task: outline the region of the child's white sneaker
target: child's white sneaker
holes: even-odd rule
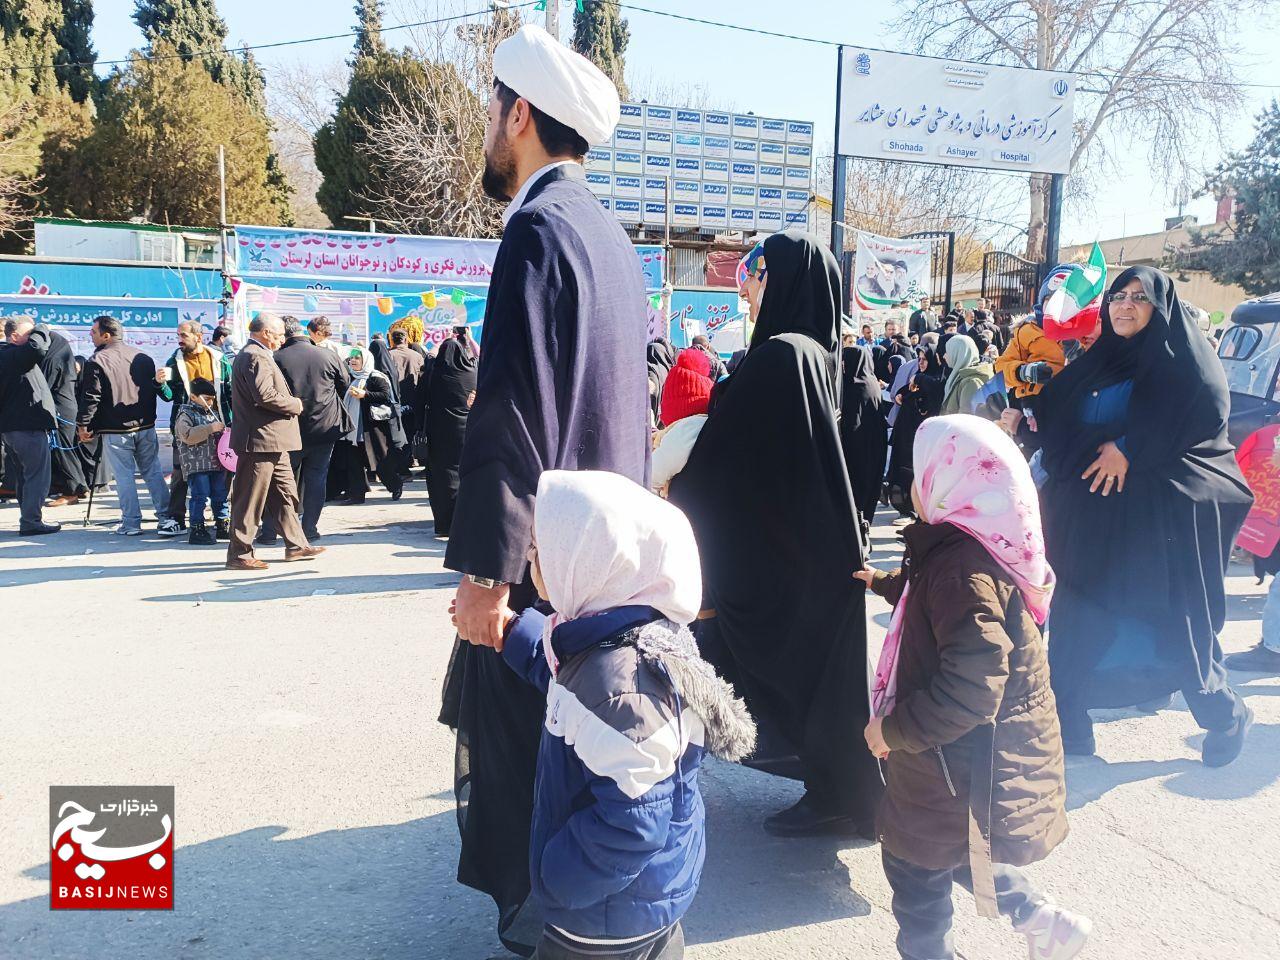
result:
[[[1031,960],[1070,960],[1078,955],[1085,945],[1092,928],[1092,920],[1046,902],[1039,905],[1031,916],[1023,923],[1015,925],[1015,929],[1026,937],[1028,944],[1028,955]]]

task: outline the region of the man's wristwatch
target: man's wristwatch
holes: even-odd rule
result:
[[[492,589],[501,586],[506,585],[506,582],[489,578],[467,574],[466,578],[469,582],[487,589]]]

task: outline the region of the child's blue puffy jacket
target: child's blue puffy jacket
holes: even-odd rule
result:
[[[705,745],[732,759],[750,752],[755,730],[741,703],[698,656],[688,631],[662,618],[649,607],[630,606],[559,624],[550,637],[558,668],[554,678],[541,646],[545,617],[531,608],[509,629],[502,654],[512,668],[548,694],[538,761],[530,850],[531,891],[544,905],[546,922],[577,938],[628,939],[666,929],[684,916],[697,890],[705,854],[704,809],[697,776]]]

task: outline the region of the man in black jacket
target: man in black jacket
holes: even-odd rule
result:
[[[293,472],[300,492],[303,530],[309,542],[319,539],[318,523],[325,501],[328,469],[335,443],[347,427],[343,403],[350,381],[350,375],[333,350],[313,344],[296,318],[285,316],[284,321],[286,340],[274,356],[294,396],[302,402],[304,408],[298,418],[302,449],[290,453]],[[269,519],[265,518],[257,543],[275,543],[276,533]]]
[[[47,505],[60,506],[76,504],[88,491],[81,459],[76,448],[75,421],[77,410],[76,388],[77,378],[75,355],[70,343],[63,335],[51,330],[49,349],[40,364],[54,402],[57,417],[56,434],[57,445],[52,450],[51,492],[58,496]]]
[[[922,298],[916,311],[911,314],[908,323],[908,332],[922,337],[927,333],[938,329],[938,319],[936,315],[931,309],[931,303],[929,298]]]
[[[14,325],[0,354],[0,432],[9,457],[13,458],[13,471],[20,508],[19,533],[25,537],[58,532],[60,525],[43,523],[42,506],[49,489],[51,474],[51,454],[48,433],[56,428],[56,407],[40,364],[49,350],[51,330],[24,317]]]
[[[106,315],[96,318],[89,332],[96,351],[85,365],[77,419],[80,440],[85,443],[102,434],[103,450],[114,474],[123,522],[114,530],[115,534],[134,537],[142,533],[142,515],[134,474],[142,475],[158,520],[157,531],[161,536],[177,536],[181,532],[176,522],[168,516],[169,494],[159,460],[159,445],[155,428],[158,387],[154,360],[137,349],[123,342],[123,328],[116,319]]]
[[[408,333],[401,328],[389,332],[391,347],[389,354],[396,371],[404,432],[411,443],[423,427],[418,415],[421,408],[421,395],[426,389],[423,373],[426,364],[425,355],[412,348],[408,342]],[[405,470],[407,474],[409,461],[407,457]]]

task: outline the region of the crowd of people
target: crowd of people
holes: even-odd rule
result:
[[[466,326],[457,326],[438,352],[427,347],[420,321],[400,321],[365,344],[338,344],[325,317],[315,317],[304,327],[298,318],[261,313],[250,323],[248,343],[237,352],[224,326],[209,332],[190,320],[177,326],[174,351],[163,366],[125,341],[120,323],[105,314],[90,325],[93,355],[79,358],[64,335],[29,318],[7,318],[0,353],[0,499],[18,499],[20,536],[57,534],[62,526],[44,520],[44,509],[87,503],[113,480],[121,514],[113,533],[131,537],[143,534],[144,520],[137,480],[145,486],[159,537],[186,537],[193,546],[227,542],[229,569],[264,569],[253,548],[285,540],[285,560],[309,559],[319,554],[320,520],[326,503],[363,504],[375,479],[398,501],[408,480],[425,479],[432,496],[437,535],[447,536],[463,432],[474,393],[478,349]],[[167,402],[171,468],[166,478],[157,424],[161,404]]]
[[[1019,323],[983,304],[938,315],[927,301],[904,322],[854,331],[841,314],[843,284],[836,258],[816,238],[793,230],[770,235],[744,259],[750,342],[726,366],[704,340],[681,350],[646,337],[645,295],[630,240],[584,184],[581,159],[619,120],[616,86],[588,61],[529,24],[497,47],[484,148],[484,190],[507,207],[486,308],[482,358],[463,328],[432,357],[413,327],[357,347],[335,344],[325,324],[259,314],[234,359],[186,325],[165,368],[122,342],[114,320],[99,318],[73,406],[52,331],[19,320],[0,349],[0,422],[26,534],[55,532],[40,516],[55,453],[99,443],[120,487],[121,535],[142,529],[134,473],[142,475],[165,533],[187,524],[193,542],[207,542],[206,506],[233,568],[262,569],[253,546],[284,538],[286,560],[313,559],[325,500],[363,501],[372,475],[397,499],[414,458],[424,465],[437,534],[449,536],[444,565],[463,576],[449,610],[456,629],[439,719],[455,731],[460,881],[494,898],[502,943],[538,960],[673,960],[683,955],[682,918],[695,900],[708,843],[724,842],[707,821],[697,774],[707,752],[803,783],[801,800],[763,821],[774,836],[841,836],[879,843],[906,960],[953,958],[952,885],[972,890],[981,914],[1009,918],[1035,960],[1069,960],[1085,947],[1090,920],[1057,905],[1023,868],[1048,856],[1068,834],[1065,756],[1095,753],[1090,708],[1140,705],[1154,711],[1180,690],[1205,733],[1203,763],[1216,768],[1240,756],[1254,715],[1229,684],[1217,638],[1226,617],[1224,577],[1234,537],[1252,501],[1226,438],[1227,388],[1221,367],[1165,273],[1137,266],[1112,280],[1093,334],[1064,345],[1044,334],[1040,313]],[[901,514],[904,561],[897,571],[872,569],[870,525],[881,502]],[[866,591],[894,605],[876,667],[869,663]],[[170,487],[159,472],[156,399],[171,401],[175,468]],[[100,481],[94,454],[81,489]]]
[[[839,835],[880,842],[903,958],[952,958],[952,884],[972,890],[981,913],[1009,917],[1036,960],[1066,960],[1084,949],[1090,920],[1055,904],[1024,868],[1050,854],[1066,835],[1066,756],[1093,754],[1090,708],[1138,705],[1150,711],[1181,690],[1204,730],[1203,763],[1229,764],[1244,748],[1253,714],[1228,684],[1217,637],[1225,621],[1224,576],[1233,540],[1251,500],[1225,435],[1228,395],[1222,369],[1168,276],[1140,266],[1112,280],[1095,331],[1066,344],[1046,335],[1039,313],[1020,322],[983,304],[935,314],[929,303],[881,332],[851,329],[841,314],[842,279],[835,258],[813,237],[789,231],[766,238],[743,262],[751,339],[722,372],[703,344],[642,343],[642,298],[621,264],[632,255],[622,230],[590,197],[575,160],[617,120],[614,87],[591,66],[528,27],[499,47],[485,145],[485,190],[508,205],[487,311],[474,408],[462,445],[458,498],[445,565],[464,575],[450,610],[458,633],[445,684],[441,720],[457,732],[456,779],[461,845],[458,879],[495,899],[500,937],[512,951],[541,958],[682,956],[681,918],[695,895],[709,833],[695,774],[706,750],[803,783],[802,799],[763,822],[775,836]],[[898,571],[871,570],[869,524],[882,501],[901,514],[905,560]],[[895,605],[877,668],[868,667],[866,589]]]

